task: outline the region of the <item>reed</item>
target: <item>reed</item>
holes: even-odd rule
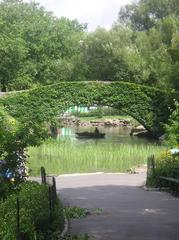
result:
[[[38,175],[40,167],[43,166],[45,167],[48,174],[54,174],[77,173],[104,172],[125,172],[134,167],[136,167],[146,163],[148,156],[152,154],[157,154],[161,151],[162,147],[160,146],[150,144],[148,145],[127,144],[94,142],[88,143],[89,144],[81,143],[81,144],[70,141],[59,141],[49,140],[38,147],[33,147],[29,148],[29,166],[32,171],[32,175]]]

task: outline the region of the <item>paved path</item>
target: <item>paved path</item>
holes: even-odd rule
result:
[[[57,178],[57,188],[61,197],[66,205],[77,206],[87,208],[91,210],[91,211],[101,207],[104,210],[98,215],[92,214],[81,220],[71,220],[70,232],[74,234],[86,233],[90,235],[91,239],[100,240],[179,240],[179,199],[173,197],[168,193],[153,191],[145,191],[140,186],[144,183],[145,177],[145,173],[138,174],[98,174],[74,176],[61,176]]]

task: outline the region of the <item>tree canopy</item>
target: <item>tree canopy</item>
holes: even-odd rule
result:
[[[0,2],[0,62],[0,78],[1,88],[3,91],[17,89],[17,90],[29,88],[41,84],[49,84],[62,80],[71,79],[75,66],[75,57],[79,55],[80,40],[82,37],[85,26],[79,23],[75,20],[72,21],[65,18],[56,18],[52,13],[45,11],[45,9],[35,2],[26,3],[21,0],[4,0]]]

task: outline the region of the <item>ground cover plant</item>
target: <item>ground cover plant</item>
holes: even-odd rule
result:
[[[70,219],[75,218],[83,218],[88,214],[88,210],[87,209],[73,206],[68,206],[70,207],[65,207],[64,209],[66,217]]]
[[[58,240],[89,240],[90,239],[88,235],[87,234],[83,235],[79,234],[81,235],[69,235],[61,238]]]

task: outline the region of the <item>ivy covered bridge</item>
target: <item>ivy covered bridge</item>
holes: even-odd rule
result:
[[[164,125],[168,120],[170,114],[170,110],[174,105],[174,94],[171,92],[167,92],[156,88],[135,84],[123,82],[96,82],[62,82],[58,84],[39,87],[31,90],[16,93],[8,95],[0,100],[10,114],[22,122],[31,121],[32,123],[36,122],[47,122],[52,120],[58,114],[65,112],[69,107],[76,106],[91,106],[95,104],[102,106],[109,106],[121,110],[135,119],[147,129],[151,133],[155,136],[159,136],[163,133]]]

